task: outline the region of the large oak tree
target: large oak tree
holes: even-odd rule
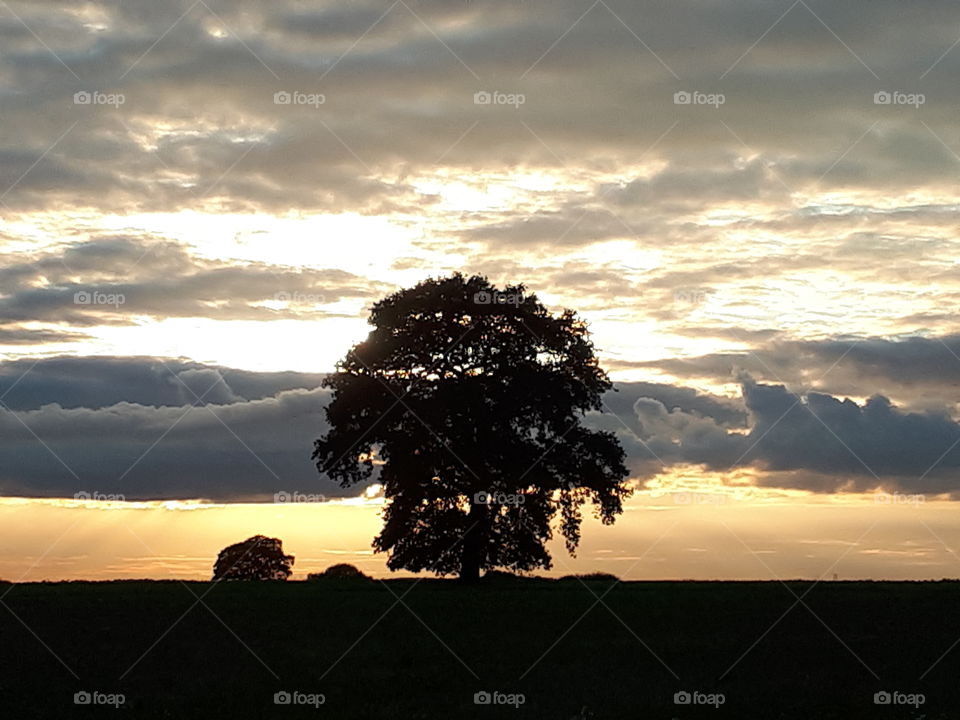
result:
[[[613,433],[584,428],[583,413],[601,408],[601,397],[612,385],[595,357],[586,326],[570,309],[553,316],[534,295],[526,296],[522,284],[498,290],[482,276],[429,279],[375,303],[369,319],[374,331],[351,350],[324,384],[334,392],[326,411],[330,429],[314,446],[318,469],[345,487],[370,481],[377,467],[385,496],[384,527],[373,543],[375,550],[388,552],[390,569],[426,570],[476,580],[481,569],[502,568],[521,571],[552,567],[546,543],[552,536],[554,518],[571,554],[579,543],[583,504],[589,501],[604,524],[613,524],[629,491],[623,450]]]

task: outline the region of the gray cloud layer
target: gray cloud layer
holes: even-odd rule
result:
[[[371,300],[384,294],[389,286],[336,269],[303,269],[257,263],[242,263],[203,259],[191,255],[184,246],[162,238],[103,237],[42,251],[32,256],[23,253],[0,256],[0,338],[19,343],[59,342],[71,339],[70,331],[28,330],[18,325],[24,322],[60,323],[75,328],[97,325],[134,323],[137,317],[201,317],[219,320],[268,320],[325,316],[322,305],[345,300]],[[95,293],[106,301],[110,297],[122,298],[122,302],[82,302]]]
[[[898,403],[914,408],[928,408],[953,413],[957,399],[957,388],[960,384],[960,335],[948,335],[940,337],[909,337],[897,339],[852,337],[802,341],[785,339],[759,343],[750,350],[706,355],[680,359],[666,359],[644,363],[634,363],[634,366],[656,368],[686,380],[705,379],[715,382],[727,382],[739,372],[745,371],[768,382],[784,382],[795,391],[804,393],[810,390],[863,397],[877,394],[897,399]],[[730,332],[730,338],[750,342],[758,339],[735,329]]]
[[[214,2],[189,9],[190,3],[126,2],[78,7],[65,2],[10,2],[48,49],[10,13],[3,17],[0,86],[7,117],[0,135],[0,186],[17,184],[4,201],[20,207],[81,204],[146,208],[180,207],[218,196],[235,208],[409,209],[422,200],[408,177],[433,168],[441,155],[447,167],[500,169],[516,164],[602,167],[615,158],[638,158],[676,121],[682,124],[657,144],[656,154],[671,157],[670,165],[650,177],[632,178],[615,196],[616,205],[700,203],[702,194],[735,200],[783,191],[812,183],[829,171],[836,183],[900,189],[953,176],[954,160],[936,137],[898,108],[876,107],[872,96],[880,89],[925,92],[924,120],[951,146],[956,139],[954,78],[960,67],[960,52],[944,53],[954,43],[958,9],[947,1],[924,3],[923,13],[904,13],[902,4],[889,0],[862,6],[809,2],[787,12],[758,0],[744,0],[712,7],[686,0],[658,6],[613,0],[593,7],[574,0],[540,2],[433,0],[387,6],[371,1],[304,9],[297,3]],[[521,109],[474,106],[472,94],[481,89],[523,92],[528,99]],[[677,90],[723,92],[728,100],[720,110],[673,105]],[[274,105],[273,94],[280,90],[324,93],[327,101],[319,108]],[[72,104],[75,91],[123,92],[127,101],[120,107]],[[876,119],[884,124],[840,165],[836,161]],[[70,133],[25,176],[25,171],[70,127]],[[738,165],[745,144],[757,156]],[[481,124],[456,143],[476,120]]]
[[[123,494],[129,499],[207,498],[224,501],[265,499],[282,490],[340,496],[352,494],[319,477],[309,457],[313,439],[325,430],[323,411],[329,393],[317,387],[322,376],[292,373],[255,373],[154,358],[50,358],[33,364],[25,361],[0,365],[0,393],[7,408],[0,410],[0,493],[10,495],[68,497],[81,490]],[[675,464],[694,464],[719,472],[742,466],[758,470],[758,483],[828,492],[883,487],[923,493],[956,493],[960,458],[960,425],[946,414],[905,412],[878,395],[861,405],[817,392],[797,396],[782,386],[743,380],[743,404],[680,387],[647,383],[622,383],[605,397],[605,414],[591,413],[589,423],[615,431],[623,442],[636,478],[648,479]]]
[[[732,432],[713,418],[675,408],[670,410],[659,399],[639,398],[633,407],[642,431],[636,436],[620,433],[636,472],[642,476],[677,463],[693,463],[717,471],[726,471],[743,466],[758,470],[758,484],[823,492],[860,491],[882,488],[913,493],[960,494],[957,474],[960,467],[960,424],[950,416],[936,412],[904,412],[879,394],[862,404],[820,393],[793,394],[781,385],[768,385],[745,379],[742,385],[743,400],[750,417],[749,433]],[[607,418],[597,418],[605,427],[616,430],[615,424]]]

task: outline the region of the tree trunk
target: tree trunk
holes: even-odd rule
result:
[[[470,508],[467,519],[467,530],[463,538],[461,557],[460,581],[466,583],[474,583],[479,580],[481,567],[483,563],[486,537],[487,511],[486,505],[476,503],[471,499]]]

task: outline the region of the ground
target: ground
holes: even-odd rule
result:
[[[596,718],[721,718],[789,720],[876,718],[960,719],[960,628],[960,583],[776,583],[628,582],[609,588],[610,582],[501,580],[477,587],[436,580],[243,583],[128,582],[24,584],[0,587],[7,610],[0,611],[0,704],[9,718],[123,717],[148,718],[436,718]],[[122,708],[74,705],[74,694],[82,691],[124,695]],[[883,691],[925,695],[921,707],[874,705],[874,694]],[[674,694],[684,691],[724,696],[721,706],[674,704]],[[285,691],[300,701],[324,702],[319,707],[274,704],[275,693]],[[522,706],[474,704],[479,692],[502,693],[495,698]]]

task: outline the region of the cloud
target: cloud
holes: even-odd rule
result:
[[[747,412],[743,405],[735,400],[710,395],[692,388],[659,383],[639,382],[620,382],[615,384],[615,391],[604,395],[604,411],[627,421],[633,430],[639,433],[643,433],[643,419],[638,409],[638,404],[648,405],[653,403],[665,412],[678,412],[687,416],[709,418],[720,427],[731,428],[745,428],[747,424]]]
[[[0,363],[0,394],[7,409],[0,409],[0,441],[6,461],[0,474],[0,494],[66,498],[82,490],[124,494],[129,499],[205,498],[223,501],[267,499],[280,490],[320,493],[333,497],[355,495],[356,489],[344,490],[319,477],[309,457],[313,440],[325,430],[324,408],[329,392],[319,387],[324,375],[300,373],[258,373],[167,358],[133,357],[58,357],[27,359]],[[684,388],[648,383],[624,383],[605,397],[608,414],[602,419],[620,432],[644,432],[632,408],[639,398],[658,398],[679,412],[710,418],[721,427],[743,427],[746,413],[733,402]]]
[[[960,351],[952,310],[958,297],[956,163],[960,141],[954,100],[960,50],[951,50],[960,13],[955,3],[939,0],[907,15],[898,1],[793,7],[784,12],[754,0],[709,5],[682,0],[662,6],[614,0],[606,3],[424,0],[415,4],[255,2],[159,3],[137,0],[100,4],[11,1],[0,17],[0,93],[5,115],[0,131],[0,344],[34,352],[167,352],[141,346],[133,331],[172,318],[202,319],[214,339],[233,321],[356,319],[367,305],[411,278],[449,270],[486,271],[512,281],[534,278],[530,290],[583,311],[598,333],[604,366],[675,379],[679,385],[731,386],[744,370],[763,388],[780,384],[807,409],[817,404],[890,477],[906,472],[854,431],[884,418],[880,396],[890,399],[886,424],[906,431],[922,420],[937,439],[947,437],[954,412]],[[284,394],[315,391],[306,377],[245,374],[222,365],[112,358],[42,362],[14,386],[25,365],[7,363],[0,375],[11,408],[38,422],[88,410],[94,423],[129,415],[131,432],[189,406],[192,390],[232,412],[261,412]],[[622,417],[592,419],[623,432],[638,473],[654,472],[664,462],[701,462],[716,468],[736,460],[763,417],[767,390],[734,401],[683,387],[645,383],[608,399]],[[226,240],[241,244],[280,219],[375,218],[413,240],[396,244],[359,224],[308,239],[313,267],[290,267],[269,256],[240,260],[190,222],[172,230],[159,218],[185,210],[246,217],[250,229]],[[762,479],[828,488],[867,482],[835,456],[823,468],[788,453],[804,438],[750,461],[770,468]],[[923,107],[874,104],[880,90],[925,93]],[[475,104],[478,90],[524,94],[517,107]],[[675,104],[675,92],[724,93],[719,107]],[[76,92],[122,93],[123,103],[74,103]],[[275,92],[322,93],[315,105],[275,102]],[[77,303],[78,292],[123,297],[123,303]],[[274,351],[286,363],[299,337]],[[820,431],[796,421],[805,438]],[[775,440],[790,416],[768,431]]]
[[[956,402],[956,388],[960,383],[960,335],[918,336],[900,338],[856,337],[810,340],[776,339],[767,342],[761,337],[758,344],[746,350],[634,363],[635,367],[653,367],[684,380],[703,379],[724,383],[730,382],[737,372],[746,371],[752,376],[770,382],[781,382],[799,392],[811,390],[856,397],[887,396],[908,407],[947,410]],[[725,331],[732,339],[749,342],[759,339],[746,331],[730,328]]]
[[[756,443],[744,456],[747,461],[755,460],[772,471],[803,469],[836,477],[835,489],[845,488],[847,484],[862,489],[884,484],[915,492],[957,492],[956,470],[960,465],[960,426],[952,417],[932,412],[916,413],[903,412],[881,395],[872,396],[863,404],[819,393],[809,393],[803,397],[791,394],[782,386],[771,386],[748,382],[744,386],[744,397],[754,422],[745,442]]]
[[[82,491],[124,495],[128,499],[152,499],[201,498],[219,501],[270,500],[273,494],[284,490],[337,497],[356,493],[341,489],[319,476],[310,458],[312,440],[324,431],[323,408],[327,398],[327,390],[289,390],[265,399],[223,404],[148,407],[124,402],[97,409],[81,408],[66,409],[53,403],[37,410],[0,412],[0,438],[6,460],[0,474],[0,494],[66,498]]]
[[[746,377],[742,383],[743,400],[749,416],[749,433],[722,426],[715,418],[677,408],[669,409],[656,399],[639,397],[633,408],[641,430],[634,436],[619,432],[638,475],[649,477],[674,464],[701,465],[713,471],[728,471],[742,466],[756,470],[758,484],[822,492],[865,491],[880,488],[915,493],[960,494],[956,471],[960,465],[960,423],[946,414],[935,412],[905,412],[878,394],[861,403],[816,392],[793,394],[782,385],[763,384]]]
[[[882,88],[918,90],[920,77],[955,40],[945,29],[956,25],[957,7],[942,2],[906,23],[894,2],[871,3],[870,21],[844,7],[819,7],[815,16],[801,4],[782,16],[762,3],[744,0],[708,10],[688,0],[657,9],[613,0],[588,11],[572,0],[550,4],[495,1],[480,7],[446,0],[384,7],[372,1],[304,10],[293,1],[270,4],[210,2],[208,7],[174,3],[162,11],[146,2],[79,8],[63,2],[11,4],[50,49],[12,21],[4,26],[9,47],[0,67],[7,119],[0,141],[6,187],[23,176],[4,201],[18,207],[89,205],[146,209],[182,207],[215,199],[247,209],[415,209],[420,196],[410,178],[433,171],[437,159],[464,171],[525,165],[544,168],[601,168],[618,158],[670,158],[669,165],[651,178],[628,178],[622,199],[692,202],[701,191],[713,198],[781,197],[786,191],[776,174],[790,187],[809,185],[829,172],[837,182],[872,188],[946,182],[955,169],[949,153],[920,123],[906,123],[902,112],[873,105],[873,93]],[[952,78],[960,60],[949,52],[923,80],[925,122],[953,137]],[[473,94],[489,84],[491,90],[523,92],[528,99],[521,112],[474,106]],[[726,93],[721,113],[674,105],[673,94],[684,89]],[[274,105],[273,92],[297,89],[326,95],[322,110]],[[124,93],[123,106],[75,106],[71,96],[84,89]],[[836,161],[876,119],[886,121],[840,163]],[[23,173],[70,127],[70,131],[28,174]],[[717,164],[717,158],[747,156],[741,166]],[[630,68],[630,73],[608,73],[611,67]],[[662,136],[678,120],[683,127]]]
[[[329,392],[318,387],[323,376],[292,373],[257,373],[156,358],[51,358],[0,364],[0,391],[7,409],[0,413],[0,440],[6,460],[0,475],[0,494],[67,498],[82,490],[124,494],[129,499],[205,498],[220,501],[264,500],[283,489],[339,497],[355,494],[355,489],[344,490],[319,477],[309,457],[314,439],[323,433]],[[747,377],[742,380],[742,403],[687,388],[653,383],[621,383],[604,397],[604,410],[587,414],[589,425],[616,433],[625,447],[633,476],[645,481],[676,465],[699,465],[714,472],[751,467],[759,485],[832,492],[883,488],[922,493],[958,493],[956,471],[960,464],[960,424],[944,413],[904,411],[879,394],[862,403],[818,393],[793,394],[781,385],[759,383]]]
[[[73,342],[86,339],[90,337],[82,333],[52,330],[37,330],[15,327],[0,327],[0,345],[39,345],[51,343]]]
[[[285,391],[318,389],[325,375],[288,372],[253,372],[203,364],[174,358],[130,357],[64,357],[24,359],[0,363],[0,394],[6,407],[16,410],[37,410],[44,406],[56,404],[66,409],[84,408],[98,410],[123,403],[153,407],[179,407],[196,402],[193,392],[200,396],[213,387],[205,402],[220,404],[267,399]]]
[[[321,307],[345,300],[374,300],[392,286],[337,269],[296,268],[260,263],[205,259],[194,255],[182,244],[166,239],[107,236],[68,244],[39,252],[33,258],[12,256],[0,272],[5,292],[0,297],[0,329],[24,331],[16,325],[27,322],[66,323],[78,327],[106,324],[130,325],[143,318],[202,317],[223,320],[270,320],[331,315]],[[47,342],[68,340],[68,333],[48,330]],[[95,295],[105,302],[86,299]],[[44,341],[43,334],[35,334],[37,340]]]
[[[745,331],[780,327],[784,334],[811,337],[810,325],[831,336],[867,325],[866,333],[948,332],[949,316],[935,313],[957,299],[955,153],[960,146],[952,82],[960,64],[951,29],[960,17],[956,5],[937,1],[908,16],[891,0],[871,3],[869,17],[854,6],[794,6],[784,13],[754,0],[739,0],[707,8],[688,0],[657,7],[616,0],[586,8],[577,0],[550,3],[491,0],[482,4],[435,0],[384,6],[376,2],[324,3],[175,2],[161,9],[143,0],[98,5],[11,0],[10,6],[37,35],[2,13],[0,198],[12,215],[25,214],[11,241],[29,245],[39,222],[70,235],[77,212],[127,217],[192,209],[245,213],[253,226],[284,215],[360,213],[418,233],[406,267],[487,269],[509,255],[522,270],[547,278],[584,251],[611,241],[629,243],[604,270],[623,264],[623,283],[599,283],[583,301],[592,311],[613,300],[627,321],[656,321],[660,334],[688,336],[692,324],[732,327],[732,316],[757,318]],[[127,313],[71,306],[72,294],[94,274],[96,261],[120,265],[129,251],[107,246],[107,228],[97,247],[70,249],[62,260],[83,273],[47,283],[26,274],[0,300],[6,322],[65,322],[73,333],[92,323],[121,324],[138,315],[267,320],[283,311],[261,306],[269,267],[228,262],[203,266],[170,250],[164,274],[145,279],[102,276],[109,289],[127,294]],[[694,318],[668,301],[672,292],[687,287],[714,289],[714,302]],[[356,266],[349,277],[288,276],[292,291],[319,283],[361,299]],[[875,105],[873,94],[882,89],[924,92],[923,108]],[[723,92],[726,102],[718,108],[674,104],[676,91]],[[476,105],[473,95],[480,90],[523,93],[522,107]],[[123,93],[123,105],[73,104],[74,92]],[[275,92],[323,93],[319,106],[275,103]],[[878,318],[881,305],[898,317]]]

